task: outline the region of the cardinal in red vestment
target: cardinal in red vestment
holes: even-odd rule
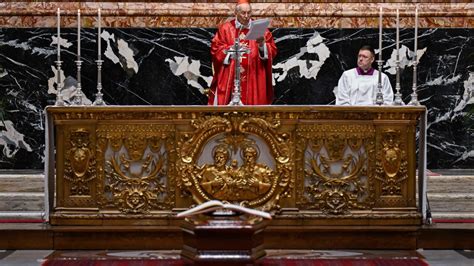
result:
[[[236,6],[235,11],[236,18],[226,22],[220,26],[211,43],[211,52],[214,74],[210,90],[208,102],[209,105],[226,105],[230,102],[234,88],[235,62],[232,56],[227,50],[232,49],[237,35],[241,46],[248,48],[250,52],[245,54],[241,57],[240,74],[241,100],[244,105],[266,105],[271,104],[273,100],[272,71],[272,62],[277,53],[277,49],[272,36],[271,32],[267,29],[263,37],[253,40],[246,40],[245,37],[249,30],[251,23],[251,7],[248,0],[239,0]]]

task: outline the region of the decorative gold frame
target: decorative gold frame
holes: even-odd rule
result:
[[[421,215],[416,202],[416,131],[419,120],[424,114],[425,107],[355,107],[321,106],[209,107],[205,106],[151,107],[114,106],[110,107],[48,107],[47,112],[54,134],[48,135],[55,140],[50,154],[55,151],[55,175],[48,176],[51,183],[55,180],[56,187],[49,192],[55,200],[50,207],[50,220],[52,224],[119,224],[123,225],[142,224],[172,225],[179,221],[175,218],[176,212],[211,199],[216,199],[268,211],[274,214],[274,225],[347,225],[380,224],[414,225],[421,224]]]

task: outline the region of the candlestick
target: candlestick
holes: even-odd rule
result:
[[[96,98],[93,103],[93,105],[97,105],[98,106],[102,105],[106,105],[104,101],[103,100],[103,95],[101,91],[102,90],[101,77],[101,71],[103,60],[101,60],[101,10],[99,7],[98,12],[98,60],[96,60],[97,66],[97,89]]]
[[[77,48],[77,52],[78,62],[80,59],[80,46],[81,42],[80,38],[81,22],[81,18],[80,9],[78,9],[77,16],[77,41],[78,43]]]
[[[416,8],[415,11],[415,27],[414,42],[414,46],[413,67],[413,81],[411,99],[409,103],[409,105],[411,105],[415,106],[420,105],[420,104],[417,98],[417,52],[418,24],[418,8]]]
[[[77,105],[83,105],[83,99],[84,95],[82,91],[81,84],[81,65],[82,63],[80,53],[80,34],[81,24],[80,13],[80,9],[78,9],[77,15],[78,19],[77,24],[77,34],[78,38],[77,55],[77,59],[76,63],[77,67],[77,83],[76,92],[73,98],[72,103],[72,104]]]
[[[61,74],[61,65],[62,63],[60,59],[60,12],[60,8],[58,8],[57,11],[57,57],[56,64],[57,68],[56,91],[56,98],[55,105],[58,106],[64,106],[65,104],[64,100],[62,98],[61,91],[62,87]]]
[[[418,10],[416,7],[415,12],[415,28],[414,45],[414,54],[415,52],[414,56],[416,62],[417,56],[417,46],[418,30]]]
[[[60,8],[58,8],[57,11],[57,61],[60,61]]]
[[[99,7],[98,12],[98,60],[101,60],[101,10]]]
[[[403,105],[402,96],[400,92],[401,87],[400,84],[400,68],[399,47],[399,9],[397,9],[396,12],[396,91],[394,100],[393,104],[396,105]]]
[[[380,7],[379,20],[379,60],[382,60],[382,32],[383,22],[382,24],[383,14],[382,7]]]
[[[399,9],[397,9],[396,12],[396,47],[398,53],[399,47]]]
[[[380,105],[382,105],[384,102],[382,90],[382,75],[381,77],[382,71],[382,63],[383,65],[382,56],[382,21],[383,15],[382,17],[383,10],[382,12],[382,7],[380,7],[379,24],[379,60],[377,60],[378,66],[378,78],[377,91],[375,100],[375,104]]]

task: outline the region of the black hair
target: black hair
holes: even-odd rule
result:
[[[366,45],[361,46],[359,50],[359,51],[362,50],[366,50],[371,52],[374,57],[375,57],[375,50],[370,45],[366,44]]]

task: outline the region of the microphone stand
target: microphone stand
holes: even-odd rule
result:
[[[234,87],[231,100],[228,106],[242,106],[244,105],[241,100],[241,95],[240,72],[240,62],[241,54],[249,53],[249,49],[241,47],[240,42],[239,36],[243,27],[241,26],[235,38],[234,44],[232,48],[226,51],[229,53],[231,53],[231,55],[234,59],[234,68],[235,66],[234,73],[235,74],[234,81]]]

